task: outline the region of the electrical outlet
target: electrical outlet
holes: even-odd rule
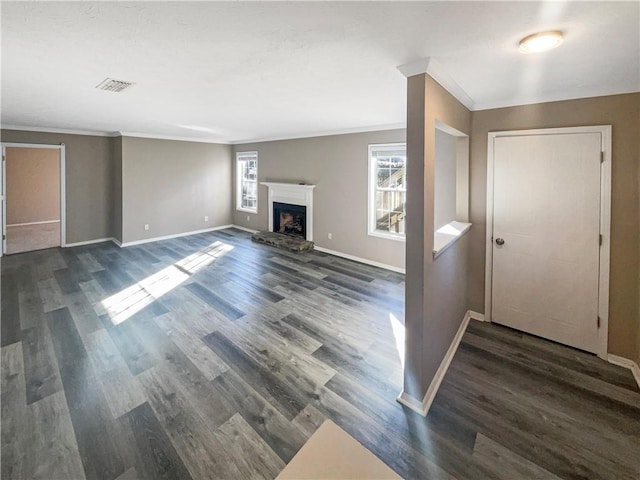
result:
[[[209,217],[208,216],[204,216],[204,221],[207,222],[209,221]]]
[[[332,233],[328,233],[328,239],[331,240],[332,240]]]
[[[148,231],[150,227],[149,224],[145,224],[144,226],[144,230],[147,231]]]
[[[251,216],[247,215],[247,221],[250,221],[250,217]]]

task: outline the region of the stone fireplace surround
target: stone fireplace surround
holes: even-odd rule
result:
[[[286,203],[294,205],[306,206],[306,240],[313,241],[313,191],[316,185],[301,184],[293,183],[265,182],[260,183],[268,187],[268,231],[273,232],[274,221],[273,216],[273,202]]]

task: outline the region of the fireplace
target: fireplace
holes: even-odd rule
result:
[[[276,213],[276,204],[286,205],[295,209],[295,211],[289,211],[293,216],[302,214],[304,217],[304,227],[301,234],[297,227],[294,234],[309,241],[313,241],[313,232],[314,228],[313,219],[314,215],[313,202],[313,192],[316,185],[304,183],[305,182],[295,183],[260,182],[268,187],[268,232],[278,232],[282,226],[280,219],[280,212]]]
[[[273,231],[279,233],[295,237],[306,238],[306,206],[290,204],[288,203],[273,202]]]

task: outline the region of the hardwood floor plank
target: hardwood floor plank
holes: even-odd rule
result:
[[[97,478],[115,478],[127,469],[119,450],[128,448],[119,442],[117,426],[113,421],[97,379],[91,367],[87,353],[67,307],[48,313],[48,320],[65,394],[83,465],[85,474],[88,479]]]
[[[32,453],[25,457],[25,478],[46,480],[53,479],[85,479],[85,474],[64,393],[60,391],[29,405],[27,416],[27,441]]]
[[[112,369],[108,372],[101,374],[98,378],[102,386],[102,390],[113,419],[118,418],[142,404],[147,400],[138,379],[131,374],[130,370],[126,367]]]
[[[41,300],[34,274],[34,268],[30,265],[25,265],[17,271],[18,289],[18,295],[20,322],[20,328],[23,330],[45,324],[42,300]]]
[[[505,447],[487,437],[482,434],[478,434],[473,455],[478,458],[493,466],[495,470],[499,472],[502,479],[509,480],[517,478],[543,480],[558,480],[560,478],[541,468],[534,463],[527,460],[514,453]]]
[[[107,329],[113,341],[132,374],[137,375],[146,370],[156,365],[159,361],[158,357],[145,346],[143,340],[140,336],[135,325],[132,321],[128,320],[121,324]],[[103,319],[104,324],[111,321],[108,319]]]
[[[189,290],[231,320],[235,320],[245,315],[245,313],[237,309],[233,305],[201,285],[196,283],[186,286]]]
[[[317,260],[312,260],[308,263],[317,266],[323,269],[339,273],[343,275],[351,277],[361,281],[371,283],[374,279],[374,277],[362,274],[356,271],[341,267],[329,262],[324,262]]]
[[[38,287],[43,305],[43,310],[45,313],[62,308],[65,306],[62,293],[56,280],[53,277],[38,281]],[[4,295],[2,304],[4,305]]]
[[[15,342],[7,346],[0,348],[1,395],[0,402],[0,417],[1,477],[10,479],[17,478],[24,478],[25,474],[24,465],[25,458],[29,451],[29,446],[26,442],[27,424],[27,412],[22,344],[21,342]]]
[[[290,422],[297,427],[305,436],[309,437],[328,419],[312,405],[309,404]]]
[[[104,268],[95,258],[89,251],[85,253],[81,253],[77,255],[77,256],[83,267],[85,271],[92,273],[99,271],[104,270]]]
[[[79,287],[77,277],[69,268],[65,268],[58,270],[54,271],[54,276],[60,288],[61,292],[65,295],[71,294],[79,291]]]
[[[69,310],[79,332],[83,337],[104,327],[95,311],[82,291],[79,289],[78,291],[71,294],[65,295],[64,300],[65,305]]]
[[[145,402],[129,412],[121,420],[127,422],[133,432],[142,468],[135,470],[135,475],[131,473],[131,478],[142,478],[151,480],[158,479],[166,479],[187,480],[192,478],[189,472],[171,442],[149,404]]]
[[[280,471],[284,468],[285,464],[268,445],[260,437],[243,418],[240,414],[236,414],[217,429],[215,433],[228,454],[234,458],[236,464],[240,465],[242,478],[261,479],[270,480],[276,477]]]
[[[240,470],[233,462],[225,461],[225,450],[208,426],[196,412],[186,398],[179,389],[173,389],[166,381],[171,375],[162,372],[157,366],[144,372],[140,376],[150,403],[158,419],[184,463],[190,474],[195,479],[224,478],[242,478]]]
[[[231,369],[212,381],[212,386],[218,394],[222,396],[235,405],[239,412],[247,422],[285,463],[290,461],[305,442],[306,436],[297,429],[292,427],[292,423],[255,390],[253,385],[249,384]]]
[[[2,321],[0,324],[0,346],[4,347],[13,343],[20,341],[21,337],[20,316],[17,275],[13,274],[3,274],[1,280],[1,299],[2,297],[1,312]]]
[[[274,303],[278,302],[284,299],[283,296],[265,287],[238,275],[235,273],[231,272],[226,274],[226,278],[230,279],[235,285],[242,289],[252,293],[264,299]]]
[[[173,319],[170,315],[164,315],[155,318],[154,320],[163,331],[171,340],[186,356],[207,380],[212,380],[229,368],[224,361],[209,348],[205,344],[202,339],[198,334],[194,334],[191,329],[185,326],[185,322]]]
[[[241,376],[288,419],[293,419],[304,407],[306,402],[302,395],[287,385],[283,383],[269,371],[254,360],[226,337],[217,331],[204,338],[205,343],[217,354],[235,371]]]
[[[60,377],[56,358],[49,330],[46,324],[45,324],[22,331],[23,341],[22,339],[24,362],[24,368],[26,387],[26,400],[27,404],[31,404],[46,397],[62,390],[62,383]]]

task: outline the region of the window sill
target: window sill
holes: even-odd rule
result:
[[[456,221],[452,221],[436,231],[434,235],[434,240],[433,257],[434,259],[441,255],[445,251],[468,231],[472,224]]]
[[[407,238],[403,235],[399,235],[389,234],[381,232],[375,231],[369,231],[367,235],[395,241],[405,242]]]
[[[254,214],[258,214],[257,209],[255,210],[248,209],[242,208],[236,208],[237,211],[249,213]]]

